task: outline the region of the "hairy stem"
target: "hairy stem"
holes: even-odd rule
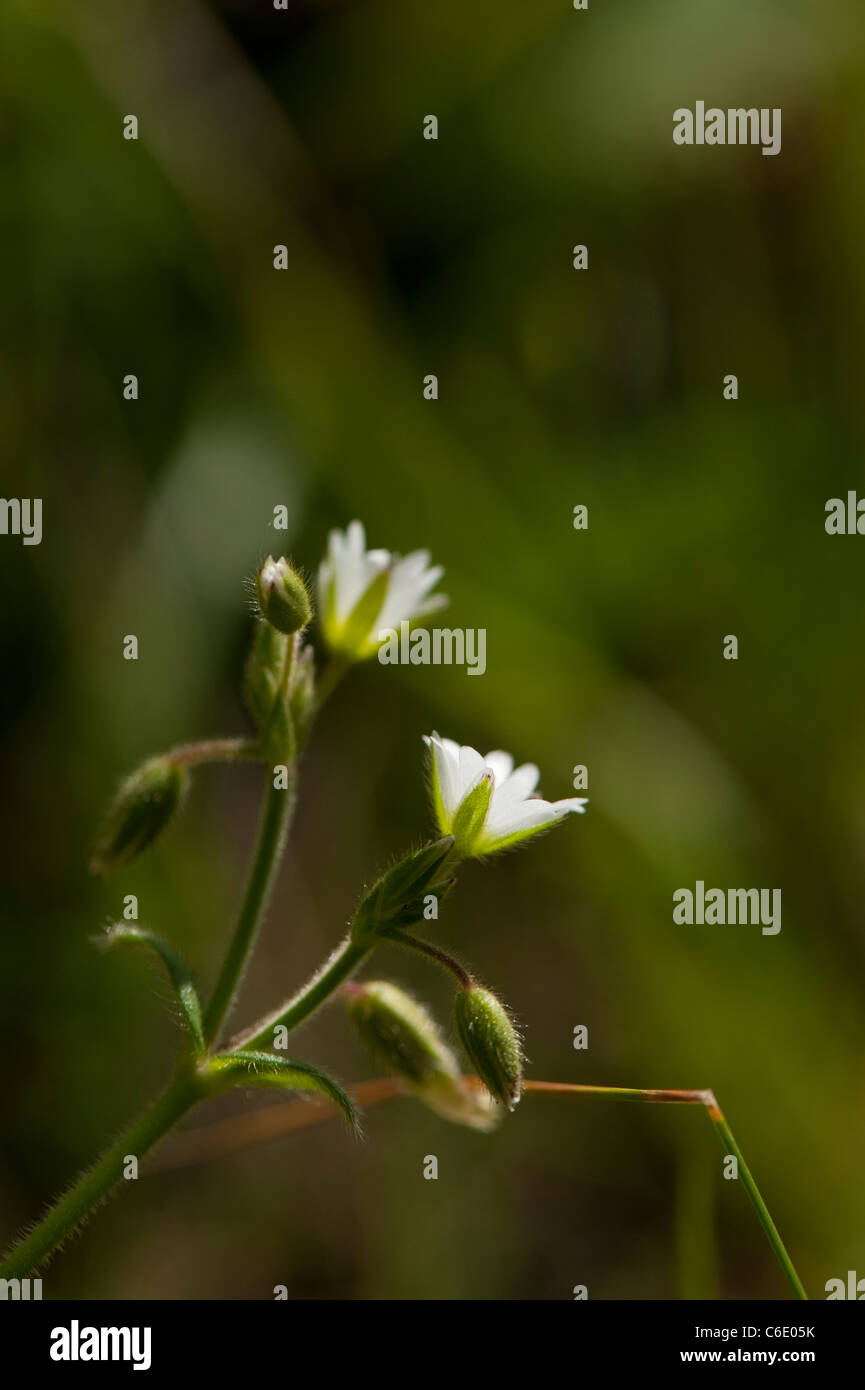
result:
[[[66,1193],[56,1201],[43,1218],[14,1245],[0,1262],[0,1279],[24,1278],[40,1266],[62,1242],[84,1223],[96,1207],[105,1200],[122,1179],[125,1162],[130,1155],[140,1159],[202,1097],[203,1091],[194,1075],[177,1077],[166,1091],[120,1136],[93,1166],[83,1172]]]
[[[286,839],[294,806],[296,787],[296,770],[289,765],[289,786],[285,789],[274,787],[272,778],[267,790],[255,854],[246,890],[230,946],[205,1015],[204,1028],[206,1041],[211,1044],[217,1041],[223,1024],[232,1007],[244,975],[260,924],[263,919]]]
[[[214,739],[182,745],[171,750],[166,756],[168,761],[179,767],[190,767],[212,762],[229,762],[260,759],[263,754],[259,740],[236,737],[230,738]]]
[[[69,1235],[79,1228],[121,1180],[127,1156],[139,1158],[157,1143],[191,1107],[213,1090],[202,1072],[179,1071],[171,1085],[70,1188],[34,1227],[13,1245],[0,1263],[0,1279],[21,1278],[40,1266]],[[293,730],[289,730],[290,747],[285,750],[289,786],[278,789],[271,780],[265,797],[256,848],[246,889],[229,949],[204,1018],[202,1041],[212,1048],[236,999],[270,896],[294,810],[297,777]],[[285,1009],[287,1026],[293,1027],[317,1007],[349,975],[370,948],[358,946],[348,940],[309,984]],[[178,746],[165,756],[178,767],[190,767],[209,762],[268,758],[265,736],[258,739],[230,738],[209,740]],[[276,699],[285,700],[296,644],[294,639],[288,646]],[[326,674],[319,705],[340,679],[346,665],[337,661]]]
[[[458,980],[462,988],[469,989],[474,985],[474,978],[457,960],[442,949],[418,938],[399,932],[393,932],[383,939],[417,951],[434,960]]]
[[[249,1030],[231,1041],[232,1050],[272,1047],[274,1030],[280,1026],[290,1032],[307,1018],[336,991],[341,984],[351,976],[376,942],[357,943],[349,935],[336,949],[320,969],[294,997],[283,1004],[266,1019],[258,1022]]]

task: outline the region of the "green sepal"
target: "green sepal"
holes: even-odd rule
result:
[[[437,884],[436,879],[454,846],[453,836],[448,835],[408,855],[381,876],[363,899],[355,915],[352,926],[352,938],[357,941],[387,932],[423,918],[424,897],[434,893],[441,900],[452,884],[452,878]]]
[[[338,1084],[324,1072],[305,1062],[280,1058],[269,1052],[239,1051],[219,1054],[209,1063],[208,1072],[216,1092],[236,1086],[266,1087],[293,1090],[321,1095],[336,1105],[342,1112],[352,1129],[359,1133],[360,1128],[359,1113],[353,1100]]]
[[[97,938],[98,944],[108,947],[118,944],[144,945],[159,955],[167,971],[186,1025],[193,1041],[195,1052],[202,1056],[206,1050],[201,1004],[191,971],[180,955],[165,941],[149,930],[130,924],[119,923],[108,929],[103,937]]]
[[[271,714],[283,671],[289,638],[266,622],[262,621],[257,624],[244,675],[244,693],[247,705],[256,727],[260,730],[265,726]]]
[[[124,781],[98,828],[91,856],[91,871],[104,874],[125,866],[136,859],[163,831],[181,804],[188,786],[188,772],[165,755],[148,760]]]
[[[289,714],[298,744],[302,746],[306,741],[315,712],[316,702],[315,677],[315,667],[313,650],[308,644],[298,645],[295,651],[290,681],[288,704]]]
[[[296,746],[296,733],[292,710],[292,694],[298,675],[297,655],[303,639],[296,635],[288,637],[263,621],[257,627],[245,672],[244,683],[245,698],[259,733],[258,741],[262,756],[275,762],[288,762],[292,760]],[[305,660],[304,667],[308,671],[308,664]]]
[[[483,829],[489,807],[493,784],[493,773],[488,771],[484,773],[471,791],[464,797],[455,814],[451,828],[455,843],[455,849],[460,858],[470,858]]]
[[[385,568],[370,583],[355,605],[344,624],[338,638],[338,648],[355,659],[362,659],[377,650],[379,644],[373,628],[384,604],[390,580],[390,568]]]
[[[457,881],[452,877],[439,883],[428,885],[423,894],[408,901],[390,915],[386,926],[380,927],[380,934],[388,937],[392,935],[397,936],[407,928],[429,920],[436,920],[437,914],[431,919],[428,913],[428,898],[435,897],[438,909]]]

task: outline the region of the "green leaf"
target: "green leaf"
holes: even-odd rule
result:
[[[169,944],[147,929],[129,924],[115,924],[98,942],[103,945],[126,944],[147,946],[159,955],[168,973],[187,1027],[193,1040],[197,1054],[201,1055],[206,1051],[200,1001],[190,969]]]
[[[210,1063],[210,1073],[216,1081],[218,1091],[237,1085],[279,1088],[317,1094],[329,1100],[341,1110],[349,1124],[358,1133],[360,1129],[359,1116],[355,1102],[333,1079],[311,1064],[258,1051],[239,1051],[220,1054]]]

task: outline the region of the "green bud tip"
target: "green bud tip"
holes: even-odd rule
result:
[[[130,863],[159,836],[179,807],[188,785],[188,773],[166,756],[160,756],[145,763],[125,780],[99,827],[91,856],[91,868],[94,873],[104,874]]]
[[[262,617],[280,632],[290,635],[304,628],[311,621],[312,611],[309,595],[302,579],[285,558],[275,560],[269,555],[256,577],[256,593]]]
[[[522,1078],[522,1052],[517,1032],[505,1008],[492,992],[476,984],[457,993],[455,1004],[455,1019],[461,1043],[478,1076],[492,1096],[511,1111],[519,1101]]]

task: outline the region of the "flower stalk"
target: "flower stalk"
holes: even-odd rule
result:
[[[255,854],[237,924],[222,968],[205,1015],[204,1027],[205,1037],[209,1045],[216,1041],[237,997],[272,890],[288,833],[296,799],[296,770],[288,767],[289,787],[285,788],[270,784],[267,790]]]
[[[370,951],[373,943],[357,942],[349,935],[335,950],[331,956],[299,991],[264,1020],[232,1040],[232,1047],[250,1049],[270,1047],[274,1046],[274,1033],[277,1027],[291,1033],[324,1003],[353,975]]]

